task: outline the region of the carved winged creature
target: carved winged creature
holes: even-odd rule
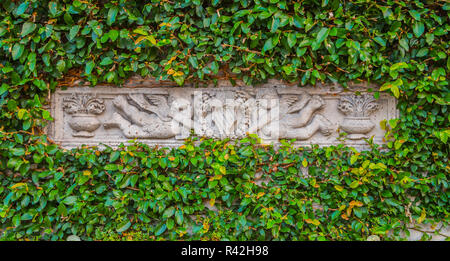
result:
[[[112,102],[116,110],[109,121],[103,124],[105,128],[120,128],[125,136],[128,138],[170,138],[176,135],[173,128],[171,120],[172,120],[171,111],[168,105],[167,99],[164,95],[134,94],[130,94],[126,96],[124,95],[117,96]]]
[[[165,97],[161,95],[155,95],[133,94],[128,94],[128,98],[144,111],[150,112],[151,113],[155,113],[161,120],[166,122],[171,120],[171,117],[169,117],[170,108],[169,107],[167,101]]]
[[[279,115],[279,119],[277,123],[279,129],[278,130],[279,138],[285,138],[303,140],[308,139],[314,135],[317,131],[321,131],[323,135],[330,135],[333,129],[331,122],[322,115],[316,112],[326,104],[321,97],[317,95],[312,96],[304,92],[294,94],[286,93],[281,93],[281,98]],[[273,135],[268,122],[264,124],[268,126],[262,129],[264,134],[268,136],[270,132]]]
[[[282,104],[288,105],[285,111],[287,113],[294,113],[300,111],[307,104],[311,97],[310,95],[305,93],[300,97],[297,95],[286,95],[282,96]]]

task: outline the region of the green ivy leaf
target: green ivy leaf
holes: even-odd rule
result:
[[[118,226],[117,230],[115,230],[119,233],[122,233],[129,229],[131,226],[131,222],[129,221],[125,221],[121,223]]]
[[[57,16],[58,12],[57,5],[57,3],[52,1],[51,3],[50,1],[48,5],[50,13],[53,17]]]
[[[354,165],[353,164],[358,160],[359,155],[357,154],[353,154],[350,159],[350,164]]]
[[[174,226],[175,222],[172,218],[168,218],[170,219],[167,219],[166,223],[167,229],[171,230]]]
[[[100,65],[104,66],[112,64],[114,62],[110,57],[107,57],[103,58],[100,64]]]
[[[22,55],[24,51],[24,46],[18,43],[14,44],[14,45],[12,49],[12,56],[13,60],[15,60],[19,59]]]
[[[349,186],[350,188],[354,189],[358,187],[359,185],[359,181],[358,180],[354,180]]]
[[[22,3],[21,3],[16,10],[16,15],[19,16],[23,14],[24,14],[27,9],[29,5],[29,2],[27,1]]]
[[[170,207],[166,209],[163,213],[162,217],[165,219],[172,217],[175,213],[175,209],[174,207]]]
[[[399,43],[401,47],[402,47],[407,51],[409,51],[409,46],[408,42],[406,38],[401,38],[403,39],[400,39]]]
[[[321,28],[317,35],[316,39],[316,43],[319,44],[324,41],[327,37],[329,33],[329,28],[324,27],[322,28]]]
[[[410,14],[414,19],[419,21],[420,19],[420,13],[416,10],[410,10],[409,12]]]
[[[75,38],[78,33],[80,28],[82,27],[78,25],[75,25],[74,27],[73,25],[69,32],[68,40],[71,41]]]
[[[275,33],[280,25],[280,19],[273,17],[272,20],[272,24],[270,30],[271,33]]]
[[[418,38],[424,33],[425,27],[423,23],[421,22],[415,22],[413,26],[413,31],[415,36]]]
[[[112,29],[114,30],[110,30],[108,34],[110,39],[114,42],[118,38],[119,34],[119,31]]]
[[[56,65],[56,66],[58,70],[58,71],[63,72],[65,70],[66,66],[66,64],[64,60],[59,60]]]
[[[29,34],[35,30],[37,26],[36,25],[36,24],[29,22],[25,22],[22,27],[21,36],[23,37]]]
[[[21,156],[25,155],[25,149],[23,148],[16,148],[12,149],[12,154],[15,156]]]
[[[155,236],[159,236],[164,233],[167,228],[166,224],[164,223],[162,224],[160,224],[156,227],[155,232]]]
[[[386,41],[382,38],[378,36],[374,38],[374,41],[381,45],[381,46],[386,47]]]
[[[114,171],[118,169],[118,166],[115,164],[110,164],[106,165],[104,169],[107,170]]]
[[[95,66],[95,63],[93,61],[89,61],[86,65],[85,69],[85,73],[86,75],[90,75],[92,71]]]
[[[70,197],[66,197],[62,202],[67,205],[72,205],[76,202],[77,198],[77,196],[68,196]]]
[[[416,56],[419,57],[423,57],[427,55],[428,53],[428,48],[424,47],[425,48],[421,48],[417,53]]]
[[[198,61],[196,57],[194,56],[190,56],[188,60],[189,60],[190,64],[194,67],[193,68],[197,69],[198,67]]]
[[[119,151],[115,151],[111,153],[110,156],[109,161],[112,163],[116,161],[120,156],[120,152]]]
[[[27,113],[27,110],[25,109],[19,109],[17,116],[18,114],[18,119],[23,119],[25,114]]]
[[[184,220],[183,216],[183,212],[181,210],[177,210],[175,213],[175,218],[178,225],[182,225],[182,224]]]
[[[25,213],[21,216],[21,220],[26,221],[31,220],[33,217],[34,216],[29,213]]]
[[[268,38],[270,39],[267,39],[263,47],[262,52],[263,54],[268,51],[274,48],[273,42],[272,38]]]
[[[119,8],[117,6],[113,6],[115,7],[110,8],[107,15],[107,24],[110,25],[111,25],[115,22],[117,14],[118,14]]]
[[[285,65],[287,66],[283,66],[283,69],[287,75],[292,74],[290,73],[294,72],[294,67],[291,65]]]
[[[185,78],[181,76],[175,76],[173,77],[174,81],[180,86],[183,86]]]
[[[292,49],[293,45],[294,47],[297,41],[295,33],[289,33],[288,36],[288,43],[289,47],[291,47]]]

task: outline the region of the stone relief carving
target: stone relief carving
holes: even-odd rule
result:
[[[281,95],[280,113],[281,117],[279,124],[280,128],[280,138],[295,139],[304,140],[308,139],[318,131],[320,131],[323,135],[328,136],[334,131],[334,126],[326,117],[316,112],[326,105],[324,101],[320,96],[316,95],[312,96],[303,91],[300,95]]]
[[[128,138],[158,138],[162,139],[169,138],[173,138],[176,134],[175,129],[172,125],[172,120],[176,120],[177,118],[173,116],[174,112],[173,109],[177,110],[176,113],[185,114],[185,112],[188,108],[186,104],[174,104],[171,109],[168,104],[167,98],[163,95],[127,94],[129,95],[120,95],[114,98],[112,102],[116,110],[108,121],[102,124],[106,129],[116,127],[122,130],[123,134]]]
[[[272,137],[305,140],[309,138],[319,131],[324,135],[329,135],[334,129],[334,125],[322,115],[316,112],[326,105],[321,96],[315,95],[311,96],[305,92],[298,94],[282,94],[280,99],[280,95],[275,91],[263,94],[260,98],[256,98],[254,91],[248,91],[236,90],[233,95],[233,99],[229,99],[225,101],[217,99],[216,94],[207,92],[203,92],[199,103],[194,112],[198,116],[194,120],[198,119],[197,123],[199,127],[195,129],[195,133],[208,137],[219,138],[227,137],[232,138],[242,138],[248,133],[258,133],[268,137]]]
[[[168,146],[179,144],[193,132],[196,136],[202,137],[239,139],[244,137],[249,133],[255,133],[267,143],[277,143],[279,139],[296,139],[295,144],[304,145],[316,144],[323,145],[332,145],[344,142],[349,144],[360,145],[366,144],[364,138],[374,136],[376,143],[383,143],[383,131],[378,125],[379,121],[396,117],[395,100],[384,94],[378,99],[360,89],[361,95],[329,87],[319,88],[279,87],[271,85],[259,87],[175,88],[170,87],[156,88],[119,88],[98,86],[94,89],[87,87],[75,87],[65,90],[58,90],[52,97],[52,115],[55,115],[55,121],[49,129],[51,138],[72,148],[78,144],[117,144],[134,139],[150,144]],[[348,133],[346,142],[339,139],[339,129]]]
[[[375,99],[372,95],[363,94],[365,95],[358,95],[342,96],[339,101],[338,109],[346,115],[344,119],[340,124],[340,128],[349,134],[347,138],[355,140],[359,139],[368,138],[366,134],[370,132],[376,125],[371,121],[369,116],[374,112],[381,108]]]
[[[233,92],[231,99],[226,99],[224,100],[217,97],[217,93],[213,92],[201,92],[196,101],[194,97],[194,118],[192,119],[194,122],[194,130],[196,134],[203,136],[215,138],[227,137],[232,138],[243,138],[249,130],[252,123],[255,117],[255,110],[256,102],[254,101],[255,93],[251,91],[246,91],[238,90]]]
[[[252,125],[257,119],[256,110],[257,104],[255,100],[256,94],[254,90],[245,91],[239,90],[235,92],[235,104],[237,104],[236,111],[236,123],[235,121],[236,127],[235,134],[232,138],[242,138],[246,136],[247,132],[251,131]]]
[[[72,116],[71,120],[68,123],[74,132],[73,132],[72,136],[77,137],[86,137],[86,138],[94,136],[94,131],[100,127],[101,123],[96,116],[104,112],[105,108],[104,101],[92,95],[76,94],[72,94],[72,96],[63,99],[63,109],[67,114],[71,114]]]

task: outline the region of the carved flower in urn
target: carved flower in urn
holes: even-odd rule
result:
[[[376,125],[370,120],[369,116],[374,112],[379,109],[379,105],[373,96],[366,94],[362,95],[341,96],[338,106],[338,109],[346,115],[343,122],[340,124],[340,128],[349,134],[347,137],[350,139],[358,139],[367,138],[366,134],[370,132]]]
[[[103,100],[91,95],[79,94],[72,94],[72,96],[67,98],[63,98],[63,108],[65,112],[72,115],[71,119],[68,123],[70,127],[75,131],[71,136],[78,137],[93,137],[94,133],[93,132],[99,128],[101,124],[96,115],[103,113],[106,107]]]

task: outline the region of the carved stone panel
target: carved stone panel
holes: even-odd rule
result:
[[[373,137],[376,143],[384,143],[384,133],[380,127],[380,121],[398,117],[395,99],[382,93],[377,100],[363,88],[353,88],[354,91],[346,91],[338,86],[322,86],[311,88],[287,87],[289,86],[268,84],[255,87],[246,86],[240,87],[225,86],[204,88],[186,87],[151,87],[125,88],[101,86],[92,87],[72,87],[65,90],[57,90],[51,97],[51,111],[55,121],[51,123],[47,133],[52,139],[67,148],[77,147],[83,144],[94,146],[102,143],[115,146],[135,139],[150,145],[169,146],[177,146],[183,144],[183,140],[193,132],[194,135],[222,139],[227,138],[236,139],[245,137],[249,133],[256,133],[266,144],[277,144],[280,139],[296,139],[295,145],[318,144],[322,146],[336,145],[343,142],[353,146],[364,146],[367,138]],[[345,141],[339,138],[341,132],[346,132]]]

